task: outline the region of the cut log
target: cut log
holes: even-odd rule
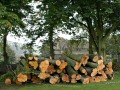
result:
[[[37,69],[38,65],[38,62],[36,61],[29,61],[29,63],[32,67],[33,66],[34,69]]]
[[[104,78],[104,76],[98,76],[99,80],[102,81],[107,81],[107,78]]]
[[[106,69],[105,73],[107,74],[111,74],[109,75],[113,74],[113,69],[111,68],[106,68]]]
[[[49,83],[52,84],[56,84],[57,83],[57,79],[54,77],[50,77]]]
[[[38,56],[34,56],[34,60],[37,61],[39,60],[39,57]]]
[[[79,73],[76,78],[76,80],[81,80],[82,77]]]
[[[58,73],[62,73],[63,69],[57,69],[57,73],[60,74]]]
[[[20,82],[17,80],[15,80],[15,84],[20,85],[22,85],[22,82]]]
[[[11,79],[9,78],[8,77],[5,81],[6,86],[7,85],[11,85],[12,83]]]
[[[87,84],[91,81],[88,80],[90,79],[86,77],[82,77],[80,81],[83,83],[81,84]]]
[[[114,78],[114,74],[106,74],[108,79],[113,80]]]
[[[79,70],[81,73],[85,74],[86,73],[86,69],[85,68],[81,66]]]
[[[96,75],[97,75],[98,71],[97,68],[95,68],[85,67],[87,74],[93,77]]]
[[[89,79],[90,84],[91,82],[95,82],[95,78],[96,77],[86,76],[86,78],[90,78]]]
[[[60,66],[61,65],[61,61],[59,60],[49,60],[50,63],[54,65]]]
[[[103,70],[99,70],[101,71],[98,71],[98,75],[99,74],[103,77],[101,78],[107,79],[107,76]]]
[[[27,80],[31,80],[31,75],[29,73],[27,76]]]
[[[80,66],[78,62],[75,61],[68,57],[65,57],[65,61],[67,61],[69,65],[73,67],[75,70],[79,70]]]
[[[102,63],[97,66],[98,71],[101,70],[103,70],[105,67],[106,66]]]
[[[93,68],[89,67],[85,67],[85,69],[87,73],[87,74],[91,76],[92,71],[93,73]]]
[[[99,60],[97,61],[98,65],[103,64],[104,61],[103,60]]]
[[[27,80],[27,75],[23,74],[24,73],[19,73],[17,77],[17,80],[20,82],[26,82]]]
[[[97,76],[97,70],[98,72],[97,68],[94,68],[92,71],[91,75],[93,78],[96,74]]]
[[[53,76],[57,79],[57,83],[60,83],[60,78],[58,74],[57,74]]]
[[[61,73],[60,75],[62,79],[63,82],[68,83],[70,82],[70,78],[67,74]]]
[[[66,69],[66,70],[68,74],[72,79],[76,79],[78,73],[70,66],[68,65]]]
[[[95,55],[97,56],[93,55],[89,55],[89,61],[96,62],[99,60],[99,56]]]
[[[77,80],[75,79],[71,79],[71,83],[77,83]]]
[[[65,69],[67,67],[68,63],[66,62],[62,62],[60,66],[58,67],[62,70]]]
[[[28,59],[29,60],[33,60],[34,57],[33,56],[29,56]]]
[[[37,76],[41,79],[44,80],[45,80],[45,79],[50,77],[50,74],[42,72]]]
[[[31,78],[32,83],[39,83],[43,81],[41,80],[36,76],[32,76],[32,80]]]
[[[100,82],[101,80],[99,76],[96,76],[95,78],[95,82]]]
[[[66,58],[66,56],[78,62],[80,62],[82,57],[82,55],[76,54],[70,54],[68,55],[64,54],[65,56]]]
[[[106,65],[108,68],[112,68],[112,62],[110,62]]]
[[[48,69],[46,71],[47,73],[52,74],[56,72],[55,67],[54,69],[54,65],[49,65]]]
[[[97,68],[98,64],[99,63],[88,62],[87,64],[88,66],[93,68]]]
[[[41,72],[46,72],[49,66],[49,60],[45,60],[41,62],[39,66],[41,70]]]
[[[84,55],[81,60],[81,62],[80,60],[81,64],[83,64],[84,67],[88,62],[89,56],[88,55]]]

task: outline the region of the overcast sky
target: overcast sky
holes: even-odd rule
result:
[[[19,37],[21,38],[15,37],[9,34],[7,38],[8,41],[16,42],[24,44],[25,43],[26,43],[25,39],[29,41],[30,40],[24,37]],[[65,38],[66,39],[70,39],[71,37],[71,35],[64,34],[60,33],[59,36]]]

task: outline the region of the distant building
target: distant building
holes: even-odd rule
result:
[[[53,57],[56,59],[60,57],[62,53],[63,54],[65,52],[67,52],[75,54],[88,54],[89,52],[88,53],[89,46],[88,42],[80,43],[82,42],[74,40],[70,41],[72,40],[67,40],[63,38],[60,37],[59,39],[55,41],[54,52],[55,56]]]

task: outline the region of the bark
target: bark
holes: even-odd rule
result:
[[[54,58],[54,50],[53,45],[54,47],[53,36],[53,32],[54,34],[53,29],[50,29],[49,34],[49,38],[50,50],[50,55],[52,58],[53,60]]]
[[[89,54],[93,54],[93,49],[92,45],[93,43],[91,39],[92,39],[89,35]]]
[[[3,53],[4,61],[5,65],[9,64],[9,58],[6,50],[7,44],[7,35],[9,34],[5,34],[3,40]]]

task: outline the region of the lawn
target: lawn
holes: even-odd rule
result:
[[[55,85],[45,84],[30,84],[18,85],[14,85],[16,84],[6,86],[5,84],[1,82],[0,86],[0,90],[120,90],[120,72],[115,72],[114,80],[110,80],[106,82],[94,83],[92,83],[84,85],[79,83],[75,84],[59,84]]]

